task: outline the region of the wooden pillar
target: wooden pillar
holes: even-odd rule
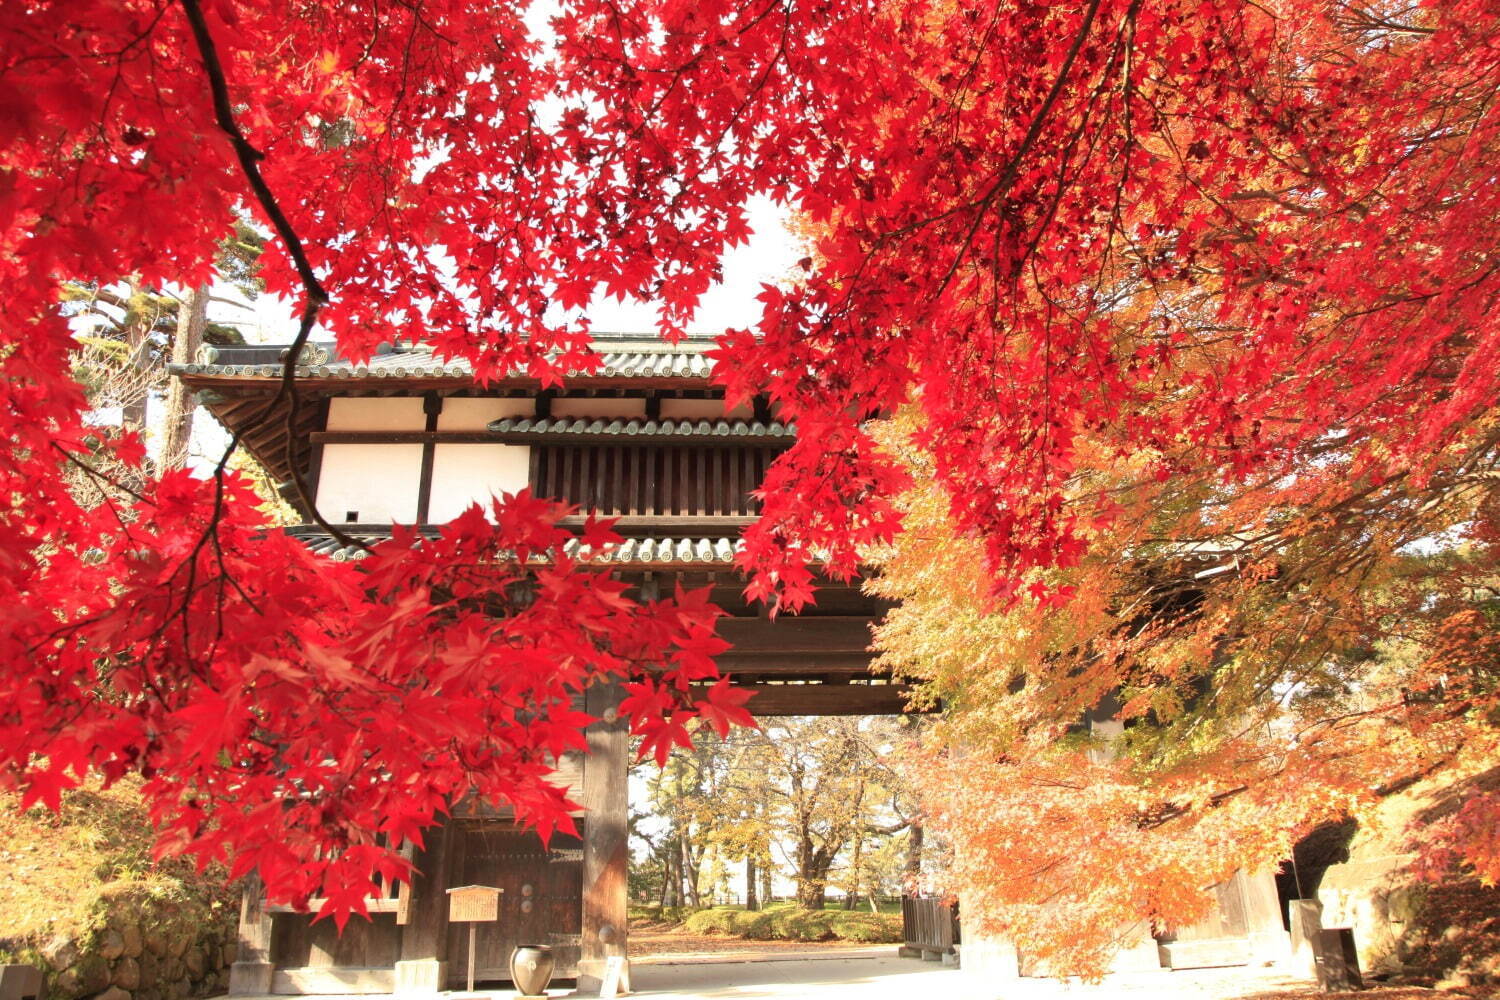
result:
[[[447,969],[445,954],[448,923],[448,901],[446,893],[454,845],[461,841],[450,821],[428,832],[425,838],[425,849],[414,856],[415,872],[412,879],[401,937],[401,954],[395,966],[395,993],[399,996],[434,996],[445,988]]]
[[[252,873],[246,877],[242,896],[236,960],[231,967],[227,993],[231,995],[263,995],[270,994],[274,969],[271,959],[272,916],[266,908],[264,887],[257,873]]]
[[[584,710],[599,719],[586,732],[589,754],[584,763],[582,801],[585,810],[581,954],[578,984],[579,993],[598,993],[611,958],[618,958],[622,964],[620,986],[628,990],[629,972],[627,953],[627,871],[628,867],[627,776],[629,745],[628,720],[619,716],[620,687],[612,685],[596,685],[587,691]]]

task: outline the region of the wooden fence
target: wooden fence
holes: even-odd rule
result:
[[[941,899],[904,896],[902,900],[903,946],[899,953],[907,957],[920,957],[933,962],[945,955],[952,954],[961,939],[956,906]]]

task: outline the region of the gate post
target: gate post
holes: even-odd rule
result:
[[[443,960],[448,926],[448,904],[446,894],[452,849],[455,840],[451,817],[424,835],[425,848],[413,858],[414,867],[405,924],[402,928],[400,958],[395,964],[394,991],[399,997],[434,996],[446,987],[447,963]]]
[[[585,694],[585,710],[600,720],[586,729],[589,753],[583,764],[582,804],[586,810],[583,855],[582,936],[578,983],[579,993],[598,993],[611,958],[623,963],[619,986],[629,990],[627,946],[628,799],[627,786],[629,740],[628,721],[617,713],[622,694],[618,684],[595,684]]]
[[[272,918],[265,905],[265,890],[258,873],[253,872],[245,878],[241,902],[236,960],[231,967],[227,993],[231,995],[270,994],[274,970],[270,957],[272,928]]]

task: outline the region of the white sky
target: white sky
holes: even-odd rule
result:
[[[724,257],[724,280],[710,289],[689,328],[691,332],[718,333],[731,326],[752,327],[760,317],[760,304],[755,300],[763,283],[773,283],[786,276],[803,254],[786,228],[787,212],[766,197],[756,197],[747,205],[752,235],[748,244],[733,249]],[[296,336],[296,302],[263,294],[252,305],[252,318],[247,320],[245,311],[218,307],[213,318],[239,323],[249,343],[288,343]],[[656,303],[619,302],[601,295],[586,311],[595,330],[619,332],[655,331]],[[238,298],[233,289],[215,288],[215,295]]]
[[[762,309],[756,299],[763,283],[774,283],[788,275],[803,253],[786,227],[788,212],[765,197],[756,197],[747,206],[752,236],[747,244],[733,249],[724,257],[723,281],[711,287],[689,327],[690,332],[718,333],[729,327],[754,327]],[[244,309],[216,303],[211,306],[211,319],[237,325],[248,343],[289,343],[297,335],[296,302],[269,295],[261,295]],[[656,303],[617,302],[600,294],[586,311],[595,330],[617,332],[651,332],[655,331]],[[228,439],[221,426],[201,410],[195,419],[189,465],[204,475],[217,462]],[[215,296],[239,300],[236,289],[221,285],[212,289]],[[317,333],[318,339],[328,339],[327,333]]]

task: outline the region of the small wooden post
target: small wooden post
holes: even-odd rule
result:
[[[468,942],[466,988],[468,992],[473,992],[475,987],[475,972],[476,960],[475,956],[477,929],[476,923],[470,922],[468,930]]]

